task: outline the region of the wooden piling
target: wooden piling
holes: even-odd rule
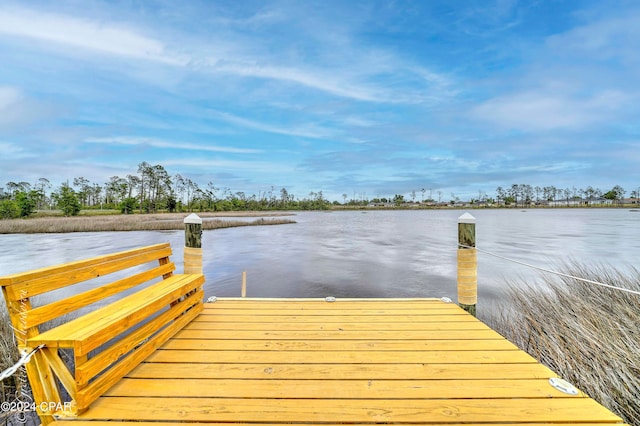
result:
[[[470,213],[466,213],[458,218],[458,241],[457,264],[458,302],[460,307],[474,316],[476,316],[477,295],[477,257],[475,235],[475,219]]]
[[[184,265],[184,274],[203,274],[202,259],[202,250],[201,246],[202,242],[202,219],[194,213],[192,213],[184,219],[185,229]]]
[[[241,293],[241,297],[246,297],[246,286],[247,288],[246,275],[247,277],[246,271],[243,271],[242,274],[242,284]]]

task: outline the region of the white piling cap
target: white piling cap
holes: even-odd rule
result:
[[[184,221],[185,224],[202,224],[202,220],[197,214],[193,213],[192,213],[185,218]]]
[[[470,214],[471,213],[466,212],[458,218],[458,222],[461,223],[475,223],[476,221],[475,217]]]

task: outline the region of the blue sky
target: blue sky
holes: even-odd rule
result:
[[[605,190],[620,184],[628,193],[640,187],[640,3],[636,1],[513,1],[509,0],[337,1],[60,1],[0,2],[0,187],[8,181],[33,181],[46,176],[54,185],[81,176],[97,183],[136,172],[138,163],[162,164],[170,174],[179,173],[199,183],[254,194],[282,186],[300,198],[321,190],[330,199],[342,200],[343,193],[371,198],[431,190],[434,198],[477,197],[479,190],[494,196],[496,187],[519,183],[583,188],[589,185]]]

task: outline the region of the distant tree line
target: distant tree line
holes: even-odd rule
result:
[[[379,197],[369,200],[364,193],[355,195],[349,200],[346,193],[342,194],[343,202],[326,200],[322,191],[311,192],[303,198],[296,197],[285,188],[274,188],[250,195],[223,187],[216,187],[212,181],[202,185],[180,174],[171,176],[162,165],[153,165],[142,161],[135,173],[124,176],[113,176],[107,182],[100,184],[83,177],[77,177],[53,189],[49,179],[41,178],[33,184],[26,182],[7,182],[4,188],[0,188],[0,218],[28,217],[37,210],[58,209],[66,216],[76,215],[83,209],[115,209],[127,214],[136,213],[209,211],[268,210],[314,210],[327,209],[334,205],[359,207],[372,204],[401,206],[409,204],[434,205],[455,205],[461,201],[453,192],[449,201],[443,199],[443,191],[437,190],[437,201],[431,189],[412,190],[407,200],[403,194],[396,194],[387,198]],[[608,199],[614,204],[621,204],[626,192],[619,184],[605,192],[589,186],[585,189],[531,186],[527,184],[514,184],[509,187],[497,187],[494,199],[482,191],[469,203],[520,207],[535,205],[574,205],[595,206]],[[640,188],[631,192],[631,197],[637,200],[640,196]]]
[[[575,187],[569,188],[558,188],[554,186],[547,186],[543,187],[524,184],[512,184],[509,188],[498,187],[496,190],[496,197],[495,201],[500,204],[519,206],[541,205],[566,206],[573,205],[594,206],[606,204],[614,204],[621,205],[625,197],[626,192],[621,186],[617,185],[605,192],[591,186],[584,189],[580,189]],[[635,190],[631,191],[631,198],[637,199],[640,198],[640,188]]]
[[[248,195],[243,192],[233,192],[228,188],[220,188],[209,182],[203,186],[179,174],[171,176],[162,165],[151,165],[145,161],[138,165],[138,173],[112,177],[104,184],[94,183],[84,177],[75,177],[71,183],[65,182],[53,190],[50,181],[43,177],[33,184],[26,182],[7,182],[5,188],[0,191],[0,218],[10,218],[27,217],[37,210],[58,209],[68,216],[77,215],[81,209],[116,209],[126,214],[138,213],[209,211],[300,209],[305,210],[327,209],[332,205],[324,196],[322,191],[312,192],[302,199],[296,197],[285,188],[261,191],[256,195]]]
[[[443,191],[436,190],[437,200],[435,199],[432,188],[428,190],[429,196],[425,196],[427,190],[423,189],[419,191],[413,190],[409,193],[409,199],[402,194],[386,197],[377,197],[370,200],[363,194],[356,195],[347,202],[348,194],[342,194],[343,200],[342,206],[365,206],[370,204],[388,206],[424,205],[429,206],[446,206],[462,204],[516,207],[535,206],[581,206],[622,205],[626,192],[621,186],[617,185],[605,192],[591,186],[584,189],[574,187],[570,188],[558,188],[554,186],[534,186],[527,184],[513,184],[509,187],[497,187],[494,198],[490,196],[482,190],[478,191],[478,195],[463,203],[455,193],[450,193],[450,198],[443,198]],[[630,192],[630,196],[636,204],[640,198],[640,187]],[[421,191],[422,196],[418,197]]]

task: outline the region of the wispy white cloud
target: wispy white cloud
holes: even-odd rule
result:
[[[599,7],[595,9],[574,14],[574,19],[583,19],[584,23],[549,36],[531,50],[530,61],[523,63],[514,74],[496,81],[492,97],[481,102],[472,110],[472,116],[497,125],[499,129],[521,130],[530,132],[556,130],[562,130],[583,132],[595,130],[604,131],[607,126],[615,126],[636,115],[640,91],[637,86],[640,80],[633,64],[640,62],[640,52],[637,47],[640,36],[640,27],[637,23],[640,18],[640,8],[626,9],[624,15],[616,10],[607,10],[605,14]]]
[[[9,130],[17,128],[21,128],[33,122],[51,117],[56,114],[53,108],[45,102],[40,102],[29,97],[19,88],[11,86],[0,86],[0,135]]]
[[[51,43],[55,43],[105,54],[148,60],[173,65],[184,65],[188,62],[187,58],[168,51],[164,43],[156,39],[141,34],[135,30],[113,23],[25,9],[2,6],[0,10],[0,33],[13,36],[29,38]]]
[[[546,161],[541,164],[517,166],[511,168],[511,171],[515,173],[531,172],[542,173],[558,173],[581,170],[589,168],[587,164],[574,161]]]
[[[373,120],[356,116],[346,116],[341,119],[342,123],[349,126],[362,127],[372,127],[377,123]]]
[[[361,83],[352,84],[336,76],[335,69],[331,76],[328,72],[317,69],[289,67],[284,66],[249,64],[251,63],[239,63],[231,64],[228,63],[215,66],[213,69],[217,71],[231,73],[236,75],[276,80],[290,82],[338,96],[363,101],[387,102],[393,100],[386,96],[378,89],[371,87],[367,87]]]
[[[290,164],[281,162],[257,161],[239,161],[220,159],[172,159],[163,161],[163,165],[174,167],[185,167],[206,170],[231,171],[250,171],[262,173],[282,174],[295,171],[295,170]]]
[[[210,110],[210,115],[233,125],[270,133],[317,139],[320,138],[327,138],[335,136],[335,132],[333,129],[323,128],[314,124],[310,124],[303,126],[294,126],[286,127],[269,124],[241,117],[226,112]]]
[[[477,118],[493,123],[503,128],[523,131],[563,129],[586,129],[610,119],[612,114],[625,108],[633,98],[623,93],[616,91],[606,91],[587,97],[558,93],[549,90],[519,92],[494,98],[482,103],[473,109],[473,115]]]
[[[488,34],[500,33],[517,26],[520,25],[521,21],[518,12],[519,7],[523,7],[518,0],[500,0],[491,2],[480,2],[478,7],[473,6],[463,9],[461,13],[461,27],[465,33],[472,34],[476,36],[486,37]]]
[[[22,107],[23,97],[22,92],[13,87],[4,86],[0,86],[0,126],[7,126],[15,124],[18,122],[22,121],[24,111]]]
[[[263,150],[204,144],[197,144],[185,142],[161,140],[161,139],[132,136],[118,136],[116,137],[110,137],[88,138],[84,141],[88,143],[114,145],[144,145],[159,148],[187,150],[218,152],[240,154],[255,154],[263,152]]]
[[[17,103],[22,99],[22,95],[20,91],[14,87],[0,86],[0,111],[8,110],[11,107]]]
[[[549,37],[547,43],[550,48],[572,57],[586,55],[593,59],[619,58],[625,61],[640,62],[640,53],[637,47],[637,42],[640,37],[640,27],[638,23],[640,16],[640,7],[635,9],[625,10],[624,16],[605,17],[574,28],[568,31]]]
[[[151,35],[145,27],[124,22],[95,20],[81,15],[68,15],[18,7],[0,6],[0,34],[37,40],[55,46],[69,46],[65,54],[77,56],[87,52],[169,65],[184,71],[201,72],[282,82],[300,86],[330,95],[360,101],[386,103],[414,103],[428,97],[413,89],[389,87],[386,81],[390,73],[414,73],[417,69],[414,64],[405,61],[390,51],[363,46],[342,36],[339,41],[348,43],[322,46],[320,59],[307,62],[303,65],[287,56],[287,48],[280,54],[276,53],[282,46],[263,45],[268,54],[255,47],[255,40],[236,36],[238,29],[228,32],[215,32],[210,40],[195,39],[190,35],[174,33],[175,40],[170,41]],[[423,69],[418,74],[424,78],[424,92],[428,91],[430,100],[435,98],[444,79],[436,73]],[[253,21],[265,22],[275,18],[285,19],[278,13],[266,11],[253,17]],[[321,59],[324,55],[334,59],[330,65]],[[156,27],[155,32],[163,32]]]
[[[0,153],[6,158],[19,158],[34,157],[38,155],[33,152],[29,152],[21,146],[17,144],[9,142],[4,141],[0,141]]]

